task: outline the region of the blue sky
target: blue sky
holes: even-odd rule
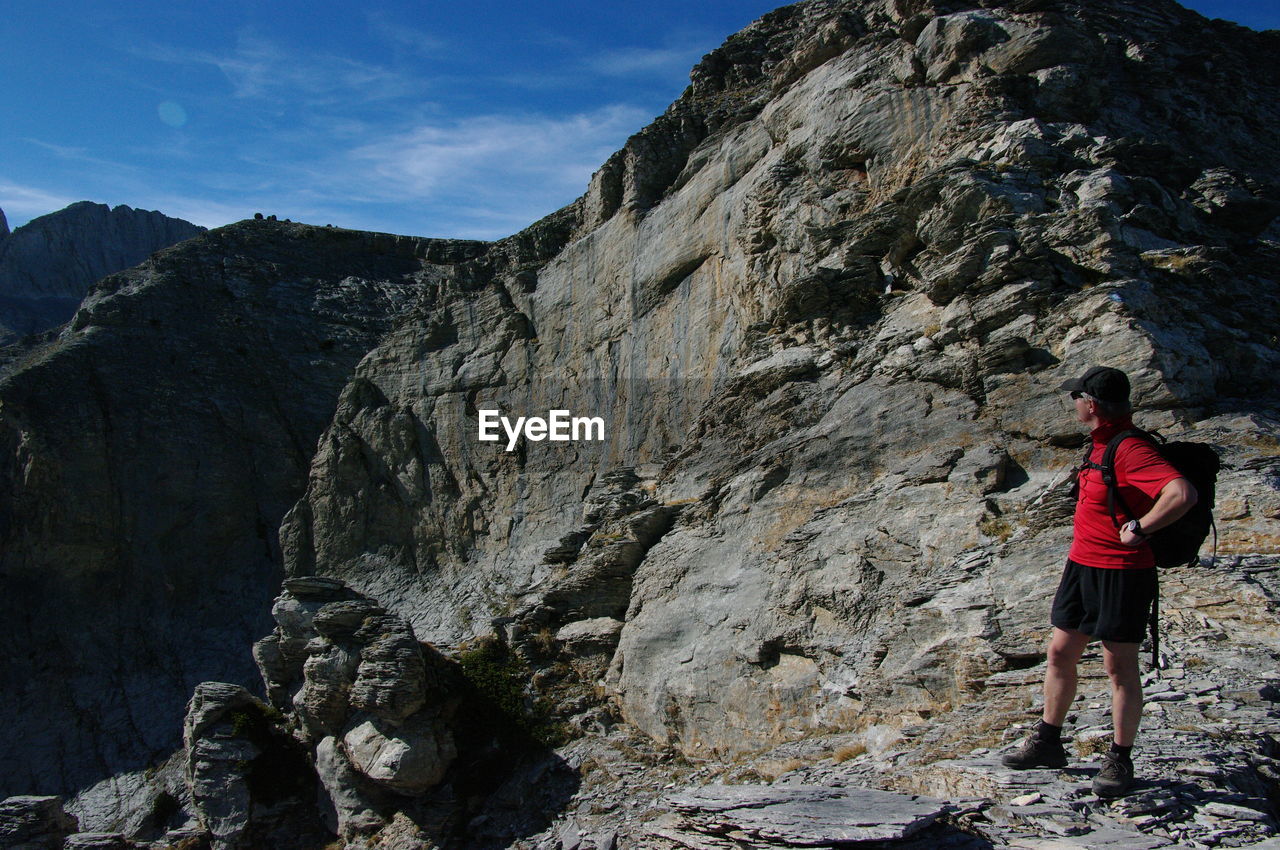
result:
[[[483,0],[464,3],[257,0],[205,3],[136,1],[124,3],[7,0],[0,15],[0,203],[12,227],[81,199],[158,210],[212,227],[261,212],[313,223],[441,237],[495,238],[510,234],[579,196],[594,169],[681,93],[693,63],[731,34],[778,5],[772,0],[651,0],[647,3]],[[1195,10],[1257,28],[1280,28],[1280,4],[1273,0],[1192,0]]]

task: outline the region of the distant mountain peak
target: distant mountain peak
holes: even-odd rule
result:
[[[34,219],[10,232],[6,221],[0,212],[0,326],[0,339],[47,330],[68,320],[93,283],[101,278],[138,264],[157,251],[204,232],[206,228],[153,211],[139,210],[124,205],[112,206],[85,200]]]

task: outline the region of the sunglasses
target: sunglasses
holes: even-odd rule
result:
[[[1084,394],[1078,391],[1072,391],[1069,396],[1074,400],[1078,400],[1084,397]]]

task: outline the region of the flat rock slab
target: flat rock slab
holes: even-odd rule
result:
[[[1169,841],[1137,832],[1104,827],[1094,829],[1085,835],[1056,837],[1017,837],[1010,839],[1008,846],[1020,850],[1157,850],[1161,848],[1173,846]]]
[[[944,801],[869,789],[810,786],[736,786],[710,785],[669,796],[668,803],[685,817],[687,827],[710,834],[723,834],[734,831],[781,846],[814,847],[845,843],[900,840],[933,823],[948,805]]]
[[[346,584],[340,580],[318,576],[303,576],[283,579],[283,588],[298,599],[340,599],[349,592]]]
[[[63,845],[63,850],[129,850],[130,845],[121,833],[79,833],[74,835],[67,837]]]

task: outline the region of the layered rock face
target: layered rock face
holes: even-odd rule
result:
[[[484,244],[419,240],[263,221],[229,227],[158,254],[144,265],[101,281],[59,339],[35,349],[0,385],[0,569],[4,577],[0,716],[12,731],[0,746],[2,788],[64,793],[121,770],[141,769],[166,756],[179,742],[182,708],[196,683],[208,679],[250,684],[257,678],[249,648],[269,627],[270,600],[278,593],[281,557],[276,533],[282,517],[303,492],[312,454],[354,366],[457,258],[475,254]]]
[[[281,538],[289,573],[337,576],[411,620],[420,637],[448,645],[489,630],[491,618],[512,615],[525,631],[608,617],[623,624],[605,682],[626,721],[694,756],[726,756],[833,726],[866,727],[883,718],[933,714],[972,698],[986,677],[1039,656],[1044,606],[1069,535],[1070,504],[1061,485],[1084,437],[1056,389],[1063,379],[1105,362],[1130,372],[1143,423],[1175,432],[1211,434],[1229,462],[1275,446],[1277,141],[1249,127],[1276,126],[1273,38],[1206,21],[1171,4],[894,4],[808,3],[778,11],[734,38],[695,69],[689,92],[602,168],[571,215],[574,237],[546,262],[512,258],[518,238],[477,261],[467,288],[443,293],[422,323],[403,325],[364,360],[317,452],[306,496],[286,520]],[[476,440],[477,408],[531,415],[553,406],[606,419],[608,440],[567,444],[525,441],[516,453]],[[1242,508],[1220,527],[1224,551],[1272,550],[1280,504],[1271,474],[1241,467],[1224,481],[1222,498]],[[629,533],[584,522],[593,495],[620,466],[634,470],[634,501],[669,513],[655,533]],[[619,541],[637,552],[603,569],[591,551]]]
[[[517,658],[570,737],[633,731],[682,756],[719,763],[834,732],[875,753],[941,716],[978,733],[971,707],[1042,660],[1047,605],[1070,535],[1069,475],[1085,436],[1056,387],[1100,362],[1129,371],[1142,424],[1213,444],[1231,465],[1219,481],[1219,552],[1237,557],[1280,549],[1280,424],[1279,160],[1276,40],[1158,2],[815,0],[772,13],[703,59],[686,94],[602,167],[577,203],[494,246],[396,242],[299,226],[247,223],[213,233],[103,287],[55,346],[0,386],[9,444],[2,470],[13,501],[5,573],[23,576],[25,630],[12,640],[53,658],[73,622],[93,663],[63,661],[84,683],[61,694],[35,664],[13,674],[54,718],[137,670],[94,649],[122,632],[83,600],[129,586],[134,602],[112,610],[138,638],[127,657],[169,662],[151,636],[176,635],[210,671],[254,637],[268,696],[314,762],[331,825],[356,845],[431,795],[449,799],[458,719],[432,709],[451,698],[427,677],[425,639],[449,655],[486,636]],[[554,409],[604,420],[603,440],[479,440],[480,410],[539,417]],[[227,809],[205,793],[206,830],[232,846],[248,829],[252,799],[225,760],[202,788],[226,787]],[[182,356],[143,374],[111,372],[102,363],[155,363],[167,316],[213,315],[172,338]],[[22,792],[56,756],[13,749]],[[430,840],[457,839],[488,814],[457,799],[454,824]],[[161,387],[180,413],[154,422],[138,386]],[[92,753],[135,737],[91,726],[75,746]],[[1280,636],[1263,621],[1239,633],[1265,659]],[[261,329],[232,357],[228,315]],[[288,580],[266,624],[277,556]],[[217,381],[187,387],[189,359]],[[341,328],[340,358],[314,352]],[[206,676],[248,684],[241,666]],[[170,669],[170,697],[191,683]]]
[[[114,207],[85,201],[33,220],[11,233],[0,212],[0,343],[51,328],[68,321],[93,283],[108,275],[135,266],[155,252],[205,232],[205,228],[152,211],[138,210],[122,205]]]

